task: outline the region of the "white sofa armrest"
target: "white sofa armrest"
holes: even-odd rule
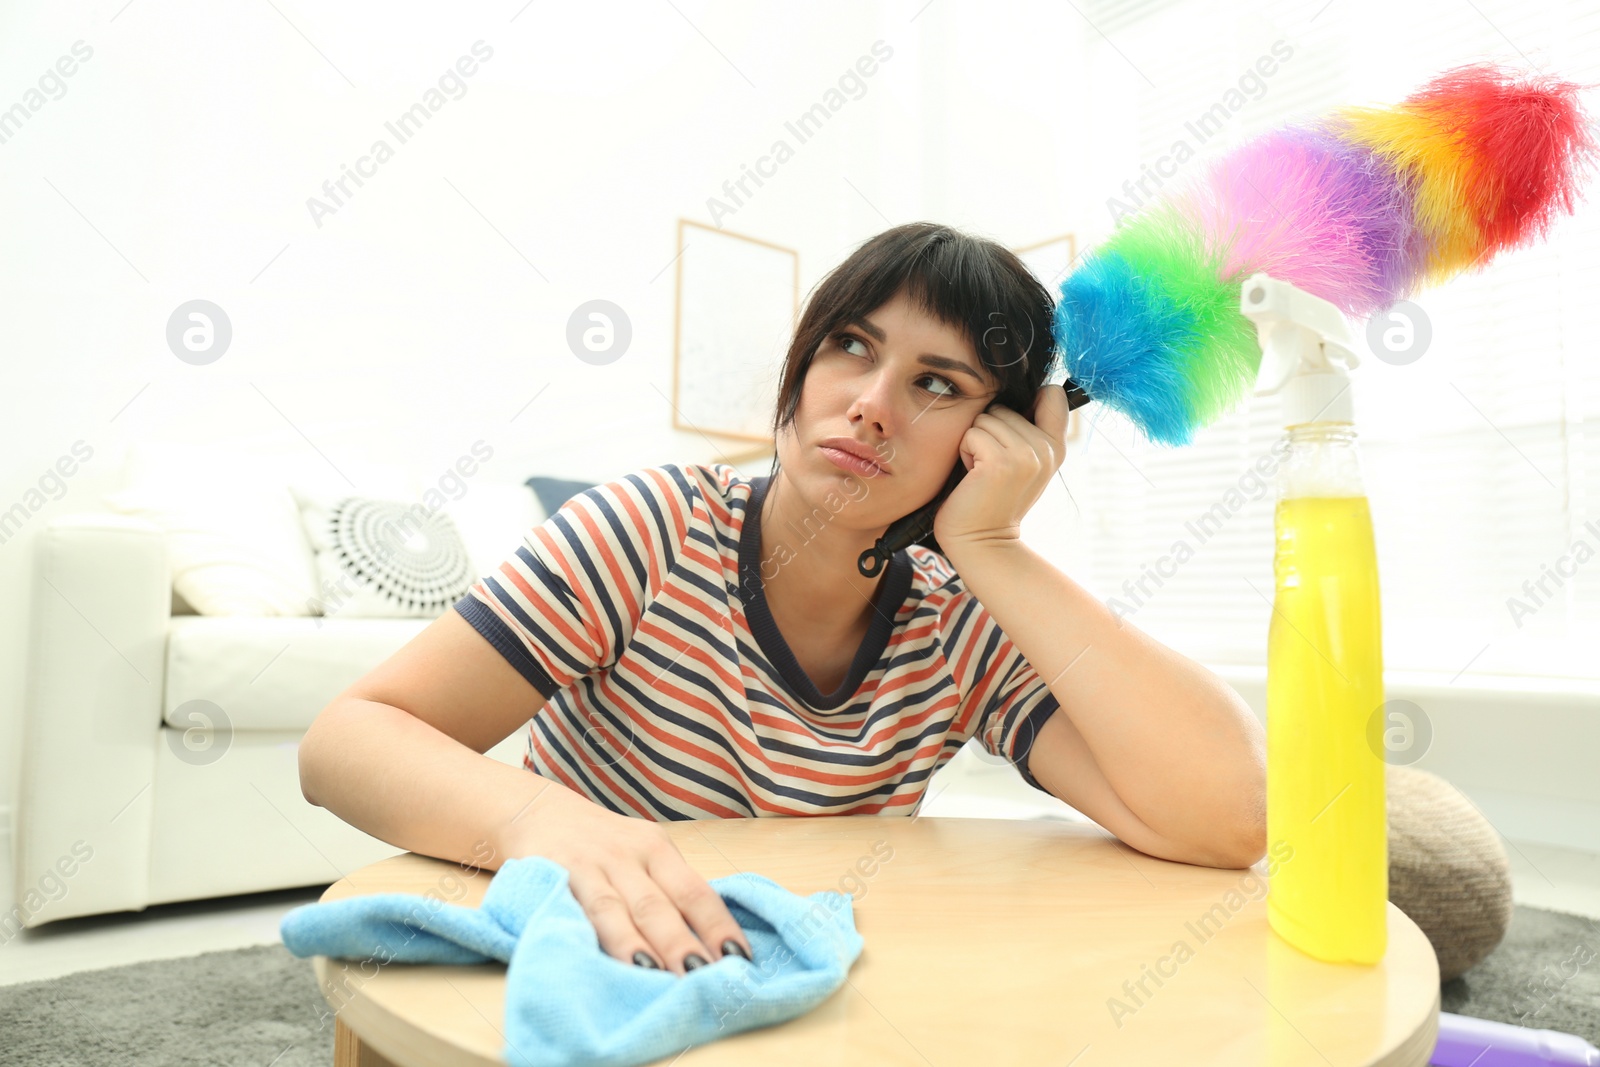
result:
[[[171,608],[171,575],[166,532],[145,520],[108,513],[61,515],[47,523],[36,538],[23,729],[23,752],[15,854],[15,912],[0,919],[8,927],[36,925],[71,916],[145,908],[148,898],[153,783],[162,717],[166,640]]]

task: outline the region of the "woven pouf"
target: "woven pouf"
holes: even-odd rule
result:
[[[1449,981],[1477,963],[1501,942],[1512,916],[1512,885],[1509,860],[1495,830],[1462,793],[1438,775],[1405,765],[1386,766],[1389,899],[1420,928],[1431,942],[1438,960],[1441,982]]]

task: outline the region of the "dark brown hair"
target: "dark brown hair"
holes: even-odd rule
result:
[[[1012,252],[996,242],[931,222],[913,222],[894,227],[867,240],[814,286],[787,353],[780,379],[772,427],[775,438],[795,420],[804,379],[820,344],[836,330],[875,311],[904,288],[910,300],[932,318],[966,334],[985,369],[1000,388],[993,400],[1026,416],[1051,367],[1055,352],[1052,330],[1054,303],[1047,290]],[[915,542],[939,551],[931,533]],[[775,448],[771,473],[774,478],[780,468]]]

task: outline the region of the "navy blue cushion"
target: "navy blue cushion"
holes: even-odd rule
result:
[[[579,480],[571,480],[540,476],[534,476],[527,479],[525,483],[534,492],[545,512],[546,516],[554,515],[568,499],[598,484]]]

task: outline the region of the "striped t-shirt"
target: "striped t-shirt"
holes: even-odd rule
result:
[[[894,553],[879,581],[870,627],[843,683],[824,695],[799,666],[768,610],[761,586],[760,507],[770,476],[742,477],[728,464],[649,467],[579,493],[525,535],[521,545],[453,606],[548,700],[529,724],[524,767],[561,783],[614,812],[660,821],[710,818],[913,813],[935,772],[975,735],[989,755],[1009,760],[1032,787],[1044,790],[1027,769],[1028,749],[1057,704],[1049,688],[960,579],[944,556],[919,544]]]

